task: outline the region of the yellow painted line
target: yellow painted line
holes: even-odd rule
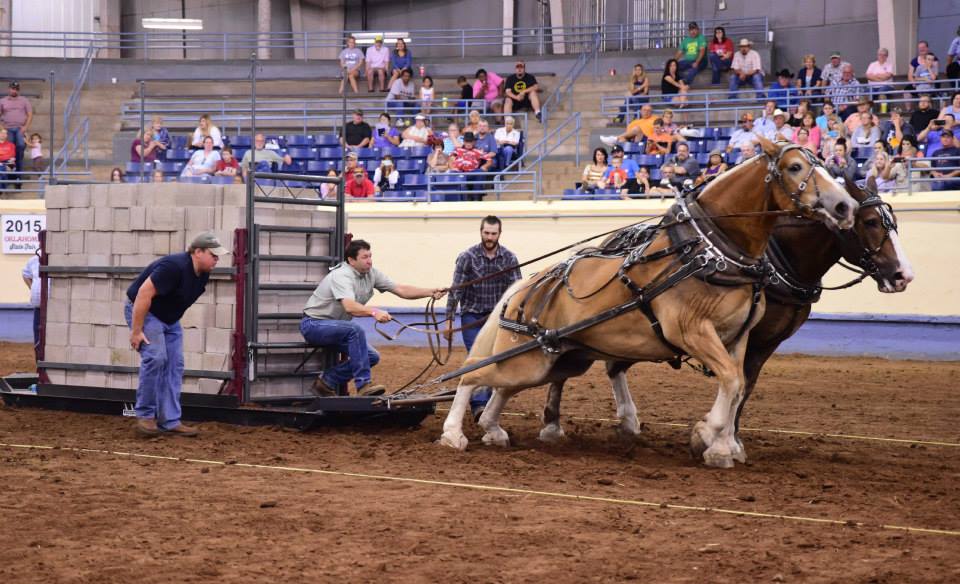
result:
[[[960,530],[948,530],[886,524],[873,525],[855,521],[720,508],[677,504],[536,490],[510,487],[407,477],[286,466],[268,465],[175,457],[131,452],[96,449],[37,445],[0,443],[0,447],[31,450],[55,450],[93,454],[101,454],[133,458],[141,458],[177,462],[290,472],[436,486],[482,491],[530,495],[548,498],[654,508],[694,512],[715,513],[734,516],[842,526],[869,527],[922,534],[960,537]]]
[[[862,435],[795,430],[742,427],[742,431],[760,432],[804,436],[818,436],[841,439],[924,445],[929,446],[960,447],[960,443],[931,440],[922,440],[882,437]],[[689,428],[691,424],[663,422],[653,422],[647,421],[642,424],[668,427],[683,428]],[[610,418],[586,417],[570,416],[569,419],[584,421],[619,422],[619,420]],[[532,414],[513,412],[503,412],[502,415],[507,416],[527,417]],[[437,409],[437,412],[445,412],[449,409]]]

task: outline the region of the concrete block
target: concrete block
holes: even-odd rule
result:
[[[61,344],[65,342],[65,339],[68,339],[68,333],[69,325],[65,323],[46,322],[46,339],[55,344]]]
[[[330,255],[331,253],[330,243],[331,237],[326,234],[312,234],[307,237],[307,254],[313,257]]]
[[[79,207],[69,209],[68,216],[68,220],[71,230],[92,230],[94,227],[94,210],[89,207]]]
[[[135,248],[130,251],[126,252],[122,250],[118,250],[114,253],[119,253],[124,255],[141,254],[152,254],[154,243],[153,232],[147,231],[135,232],[137,244]]]
[[[111,253],[118,254],[134,253],[138,251],[138,234],[127,231],[118,231],[112,233]],[[121,209],[116,209],[117,212],[122,211]]]
[[[191,207],[185,214],[185,228],[188,233],[193,236],[202,231],[217,229],[214,207]]]
[[[67,350],[67,362],[75,364],[88,364],[88,352],[89,348],[84,346],[69,346]]]
[[[119,303],[108,300],[102,300],[96,299],[90,301],[90,323],[100,325],[111,325],[115,323],[116,319],[115,312],[117,311]]]
[[[93,299],[104,301],[111,300],[115,300],[113,292],[113,282],[111,278],[93,278]]]
[[[204,342],[205,338],[205,329],[191,328],[183,330],[183,343],[184,353],[200,353],[204,351],[205,346]]]
[[[89,206],[93,208],[106,208],[108,205],[108,190],[110,186],[109,184],[95,184],[90,186],[90,202]]]
[[[66,372],[62,370],[47,369],[46,372],[52,384],[63,385],[66,383]]]
[[[48,216],[48,231],[46,237],[45,247],[48,254],[63,254],[67,253],[68,245],[68,234],[50,231],[49,214]],[[53,211],[53,214],[59,215],[59,211]]]
[[[232,281],[226,281],[222,282],[215,282],[214,286],[215,304],[227,304],[234,305],[236,302],[236,283]],[[210,285],[208,284],[207,288],[208,294],[210,291]]]
[[[129,223],[131,231],[136,231],[145,230],[147,225],[146,220],[146,207],[140,206],[134,206],[129,209],[130,216]]]
[[[87,354],[88,364],[103,365],[107,365],[111,364],[112,353],[113,349],[108,347],[92,347],[88,349]]]
[[[167,255],[171,253],[170,244],[170,234],[167,232],[158,232],[153,234],[153,248],[152,252],[156,255]]]
[[[72,253],[65,256],[62,265],[68,267],[84,267],[89,265],[89,259],[87,254],[82,253],[72,254]]]
[[[108,373],[101,371],[86,371],[84,385],[92,387],[107,387],[107,383]]]
[[[92,344],[93,336],[93,327],[89,324],[71,323],[68,328],[68,341],[70,346],[77,346],[88,347]]]
[[[93,267],[111,267],[114,265],[113,260],[113,254],[88,254],[87,265]]]
[[[50,300],[53,301],[69,300],[71,291],[71,280],[67,278],[51,278],[49,282]]]
[[[192,241],[192,238],[188,239],[188,234],[182,230],[178,231],[170,232],[170,247],[171,253],[179,253],[187,250],[190,241]]]
[[[84,187],[86,185],[48,185],[44,191],[44,199],[46,209],[61,209],[69,207],[70,188]]]
[[[121,349],[129,346],[130,329],[126,326],[122,326],[110,325],[110,346],[115,349]]]
[[[119,255],[120,261],[119,265],[123,267],[131,267],[144,268],[157,258],[155,254],[135,254],[131,255]]]
[[[115,208],[128,208],[136,205],[137,195],[137,185],[133,184],[110,184],[108,190],[108,206]]]
[[[110,353],[110,364],[113,365],[133,367],[139,366],[139,354],[131,349],[129,346],[129,334],[124,341],[124,346],[111,348]]]
[[[272,255],[305,255],[307,250],[306,240],[304,234],[290,233],[271,233],[270,240],[269,250],[261,250]]]
[[[67,253],[72,255],[75,254],[82,254],[85,250],[84,243],[85,239],[84,234],[88,232],[82,231],[67,231]]]
[[[224,381],[217,379],[212,379],[200,378],[198,381],[198,387],[197,391],[200,393],[215,395],[219,393]]]
[[[214,306],[215,310],[215,327],[232,330],[234,326],[235,309],[234,305],[222,304],[217,304]]]
[[[184,209],[181,207],[153,207],[147,209],[147,229],[155,231],[175,231],[183,228],[184,220]]]
[[[152,199],[150,204],[146,205],[148,207],[174,207],[178,206],[177,202],[178,196],[184,192],[193,192],[199,188],[188,184],[168,183],[161,184],[153,184],[141,185],[141,192],[146,191]]]
[[[110,340],[111,342],[111,327],[108,325],[93,325],[93,345],[96,347],[100,347],[107,348],[111,347]]]
[[[61,345],[52,345],[48,343],[44,349],[44,360],[62,363],[67,361],[68,355],[68,347]],[[65,333],[63,337],[58,337],[58,340],[66,339]],[[47,338],[50,338],[49,333]]]
[[[86,300],[90,300],[93,295],[93,284],[92,280],[88,279],[74,278],[73,284],[71,288],[70,297],[71,301]]]
[[[334,227],[336,224],[336,212],[332,210],[316,210],[311,212],[312,222],[312,227]]]
[[[85,236],[84,251],[88,254],[108,255],[112,253],[112,233],[98,230],[99,231],[89,231],[85,232]],[[103,209],[107,211],[111,211],[108,207]],[[98,216],[100,210],[98,208]]]
[[[205,353],[202,356],[202,369],[209,371],[225,371],[229,370],[229,357],[227,354]]]
[[[221,204],[225,207],[245,207],[247,200],[247,189],[246,185],[224,185],[222,191],[222,200]]]
[[[183,380],[181,387],[181,391],[185,393],[198,393],[199,387],[199,382],[198,378],[192,378],[188,377]]]
[[[64,300],[60,300],[53,302],[49,302],[47,306],[47,319],[48,323],[66,323],[70,322],[70,311],[71,303]]]
[[[208,353],[216,353],[229,354],[231,351],[231,346],[232,330],[214,327],[206,328],[205,335],[205,351]]]
[[[91,324],[92,320],[91,307],[90,308],[91,301],[87,300],[72,300],[70,306],[70,315],[71,319],[68,322],[80,324]]]
[[[58,209],[48,209],[46,211],[46,228],[48,236],[53,233],[61,231],[61,227],[62,223],[61,218],[62,212]]]
[[[202,185],[197,187],[190,185],[180,185],[174,192],[172,198],[173,202],[172,206],[179,207],[208,207],[212,208],[221,204],[221,192],[222,188],[218,185]]]
[[[94,212],[94,229],[98,231],[113,231],[114,228],[113,223],[113,209],[105,206],[101,207],[95,207]]]
[[[312,226],[312,218],[310,212],[305,212],[302,209],[298,211],[285,209],[275,210],[277,224],[282,225],[289,226],[308,227]]]
[[[181,321],[182,328],[198,328],[207,329],[215,326],[215,312],[211,305],[206,305],[196,304],[186,311]]]
[[[235,206],[222,206],[215,208],[215,217],[216,229],[229,230],[246,227],[246,208]],[[258,218],[259,224],[273,224],[271,218]]]
[[[202,351],[193,353],[189,353],[185,349],[184,354],[184,363],[185,369],[190,369],[199,370],[203,368],[203,355]]]
[[[285,283],[304,282],[306,279],[306,266],[304,262],[273,262],[269,267],[269,280],[261,278],[261,281],[268,281],[274,283]]]
[[[91,188],[95,185],[69,185],[68,193],[69,193],[67,206],[73,208],[90,208],[91,204]]]
[[[117,208],[113,210],[113,231],[118,232],[126,232],[130,230],[130,208]]]

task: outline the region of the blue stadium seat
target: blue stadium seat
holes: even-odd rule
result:
[[[317,153],[317,158],[320,160],[340,160],[343,156],[343,149],[340,147],[325,147],[323,148],[318,148]]]
[[[663,158],[661,155],[643,154],[638,157],[637,162],[639,166],[657,167],[661,166],[663,162]]]
[[[700,131],[702,131],[702,137],[706,139],[716,139],[717,135],[718,128],[704,128]]]
[[[251,137],[247,135],[236,135],[228,138],[228,143],[234,148],[245,148],[249,149],[251,147],[252,143]]]
[[[169,161],[167,162],[159,162],[155,163],[155,168],[160,170],[166,174],[179,174],[182,170],[185,165],[183,162],[173,162]]]
[[[135,162],[126,162],[126,173],[129,174],[133,173],[135,174],[139,174],[142,166],[144,173],[152,172],[154,163],[148,162],[141,163]]]
[[[287,135],[281,137],[284,141],[287,147],[312,147],[314,144],[314,137],[311,135]]]
[[[401,159],[396,161],[397,170],[401,172],[422,172],[425,166],[423,159]]]
[[[358,159],[362,160],[373,159],[377,158],[377,153],[374,149],[370,148],[360,148],[356,150]]]
[[[416,146],[408,149],[409,155],[412,158],[425,158],[429,156],[431,152],[431,148],[428,146]]]
[[[704,152],[696,154],[696,159],[699,164],[704,165],[709,164],[710,152]]]
[[[732,136],[735,129],[731,127],[722,127],[715,130],[717,130],[716,134],[716,138],[724,138],[728,139]]]
[[[402,158],[406,158],[408,154],[406,149],[394,146],[388,146],[380,149],[380,156],[389,155],[395,160]]]
[[[662,177],[662,173],[660,167],[658,166],[649,170],[650,177],[650,181],[660,181]]]
[[[423,174],[408,174],[403,177],[403,184],[405,187],[422,186],[426,186],[428,181],[428,177]]]
[[[331,167],[331,163],[333,163],[333,168],[336,168],[335,161],[329,160],[316,161],[312,160],[306,162],[305,173],[313,175],[326,175]]]
[[[324,147],[336,146],[340,145],[340,141],[337,135],[333,134],[323,134],[314,136],[315,145],[319,147],[323,146]]]
[[[188,140],[186,136],[171,136],[171,149],[186,149],[188,145]]]
[[[317,156],[317,149],[313,148],[305,148],[291,147],[287,149],[287,153],[293,160],[314,160]]]
[[[169,149],[166,153],[166,161],[185,161],[189,160],[191,156],[191,151],[184,149]]]
[[[624,142],[622,145],[625,154],[634,154],[641,153],[642,151],[639,144],[635,142]]]
[[[124,182],[132,184],[140,183],[140,176],[136,174],[127,174],[124,178]],[[148,182],[149,177],[145,176],[145,182]]]
[[[427,191],[419,189],[409,189],[411,190],[397,191],[403,193],[403,198],[425,200],[427,195]]]
[[[235,184],[235,177],[229,176],[214,176],[209,180],[213,184]]]

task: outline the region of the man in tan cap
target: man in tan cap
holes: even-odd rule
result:
[[[739,49],[734,55],[731,66],[731,71],[729,77],[729,99],[735,99],[738,90],[742,85],[751,84],[759,100],[763,94],[763,70],[759,53],[752,49],[752,42],[748,39],[744,38],[739,41]]]
[[[141,361],[135,408],[137,420],[135,429],[140,435],[153,436],[164,434],[175,436],[195,436],[198,431],[181,423],[180,394],[184,369],[183,346],[183,332],[179,321],[184,313],[203,293],[211,271],[216,267],[219,257],[228,253],[213,232],[205,232],[196,237],[185,252],[168,255],[153,262],[140,274],[127,290],[127,302],[124,309],[126,321],[131,330],[130,343],[132,348],[140,353]]]

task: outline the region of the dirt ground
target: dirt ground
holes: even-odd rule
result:
[[[599,367],[569,384],[562,410],[568,440],[555,446],[537,441],[544,389],[526,391],[510,403],[504,426],[514,442],[507,450],[482,447],[478,430],[469,423],[470,448],[463,454],[437,445],[443,410],[417,430],[296,432],[205,423],[198,439],[135,439],[129,419],[0,407],[0,519],[0,582],[528,582],[648,581],[653,582],[960,582],[960,363],[777,357],[769,365],[746,415],[744,439],[750,462],[730,470],[707,469],[687,455],[687,425],[707,412],[716,392],[714,382],[690,370],[675,372],[664,365],[636,366],[628,376],[646,430],[639,440],[623,440],[615,435],[611,393]],[[423,349],[387,348],[374,380],[397,386],[418,370],[427,358]],[[29,346],[0,345],[0,372],[29,368]],[[667,507],[660,503],[796,517],[776,518]],[[886,529],[883,524],[953,531],[943,534]],[[445,483],[507,487],[515,490],[466,488]],[[901,442],[834,436],[828,434],[905,439]],[[16,448],[9,444],[59,446],[53,450]],[[419,479],[426,482],[384,480],[383,476]],[[75,451],[66,448],[107,449],[111,453]],[[863,523],[816,523],[803,518]],[[774,429],[813,432],[809,434],[775,433]],[[168,456],[172,459],[131,456],[122,453]],[[290,466],[335,474],[300,472]],[[591,496],[584,500],[551,494]]]

